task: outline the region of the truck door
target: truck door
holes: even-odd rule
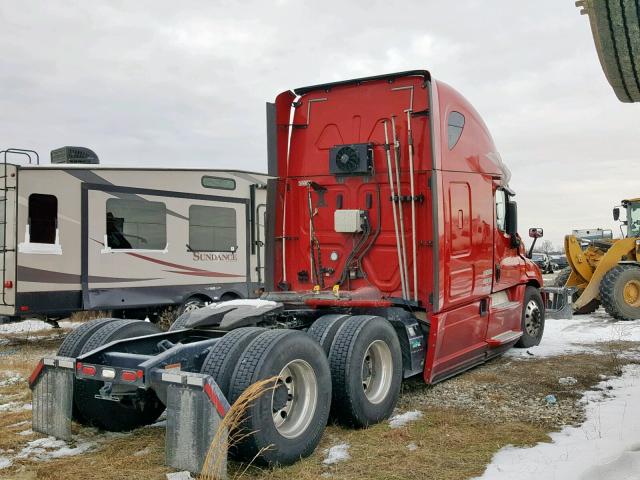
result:
[[[493,292],[498,292],[509,288],[519,283],[521,268],[523,264],[523,259],[519,256],[517,248],[513,247],[510,236],[506,232],[506,205],[508,198],[508,194],[503,188],[496,188],[494,196],[495,202],[494,243]]]

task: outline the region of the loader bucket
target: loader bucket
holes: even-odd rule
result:
[[[571,319],[573,315],[572,296],[576,289],[569,287],[544,287],[541,291],[545,307],[545,318],[550,319]]]
[[[71,440],[71,429],[75,359],[57,356],[41,359],[28,381],[32,392],[32,430],[64,440]]]
[[[223,418],[229,408],[228,402],[213,379],[207,375],[176,371],[161,373],[161,381],[167,384],[167,424],[165,442],[165,464],[174,468],[197,473],[201,472],[211,445],[217,432],[219,442],[216,442],[207,466],[207,473],[215,478],[221,479],[226,478],[227,432],[218,432]]]

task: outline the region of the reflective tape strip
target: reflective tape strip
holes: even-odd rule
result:
[[[209,383],[204,385],[204,391],[207,395],[215,407],[218,413],[222,417],[224,417],[226,413],[226,409],[218,397]]]
[[[71,360],[61,359],[59,360],[58,361],[58,366],[62,368],[74,369],[74,360]]]
[[[45,358],[41,361],[43,361],[44,365],[51,366],[55,366],[55,359],[51,358]]]
[[[187,384],[190,385],[194,386],[203,387],[204,383],[204,377],[187,376]]]
[[[174,383],[182,384],[182,376],[178,374],[168,373],[162,373],[161,379],[164,381]]]

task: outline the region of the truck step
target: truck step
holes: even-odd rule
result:
[[[486,340],[490,347],[498,347],[506,344],[511,343],[517,340],[522,336],[522,332],[510,330],[502,333]]]

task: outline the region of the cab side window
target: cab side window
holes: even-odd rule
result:
[[[505,191],[501,189],[497,189],[495,195],[495,205],[496,211],[495,215],[496,221],[496,226],[500,231],[505,232],[506,230],[506,202],[507,200]]]

